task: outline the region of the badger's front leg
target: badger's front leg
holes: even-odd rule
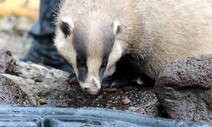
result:
[[[102,85],[103,88],[108,87],[119,87],[129,85],[131,82],[131,78],[127,76],[119,70],[117,70],[114,74],[104,79]]]
[[[154,81],[148,77],[144,75],[140,69],[141,67],[137,65],[141,65],[140,64],[136,64],[137,60],[136,60],[129,54],[128,54],[124,56],[119,60],[116,65],[116,69],[114,73],[110,76],[106,78],[104,78],[102,85],[104,87],[118,87],[125,86],[133,84],[145,85],[150,84],[154,84]]]
[[[132,58],[130,55],[126,55],[122,57],[116,64],[116,69],[114,73],[106,78],[104,78],[102,85],[104,87],[117,87],[129,85],[139,76],[138,72],[133,69]]]

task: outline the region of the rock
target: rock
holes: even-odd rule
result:
[[[17,17],[13,15],[9,15],[7,16],[3,17],[5,18],[0,19],[0,30],[7,33],[11,33],[15,30],[18,34],[22,34],[26,33],[30,30],[34,23],[34,21],[26,17]]]
[[[0,73],[11,73],[14,69],[15,61],[16,61],[12,56],[11,52],[10,51],[2,50],[0,52]]]
[[[15,64],[15,69],[12,74],[6,74],[4,73],[0,75],[1,78],[2,76],[2,80],[0,77],[0,83],[3,82],[4,86],[2,86],[2,89],[9,89],[4,93],[6,94],[0,94],[0,98],[2,98],[8,95],[9,97],[7,98],[13,98],[13,94],[14,96],[16,95],[13,90],[9,90],[15,88],[16,88],[21,96],[23,93],[28,98],[29,102],[30,103],[24,103],[24,104],[29,105],[45,104],[43,100],[38,100],[44,95],[46,96],[58,90],[62,90],[64,91],[66,90],[63,84],[66,84],[70,88],[69,84],[65,83],[68,80],[69,74],[65,72],[51,68],[47,68],[43,66],[37,64],[29,63],[22,62],[17,60]],[[9,104],[23,104],[22,102],[17,102],[12,99],[6,99],[9,100],[4,103]],[[49,74],[48,78],[45,76]],[[58,73],[55,75],[56,71]]]
[[[130,111],[135,112],[142,114],[147,114],[151,116],[160,117],[165,117],[165,114],[164,116],[163,111],[160,107],[160,105],[157,99],[156,99],[152,101],[151,102],[140,107],[133,107],[133,106],[129,108]]]
[[[179,119],[197,121],[201,121],[212,122],[212,55],[201,55],[201,56],[181,58],[167,65],[165,69],[159,76],[156,82],[155,87],[155,92],[158,99],[161,104],[169,117],[175,119]]]
[[[26,19],[26,17],[17,17],[13,15],[9,15],[0,19],[0,49],[9,49],[13,55],[13,57],[18,59],[19,58],[25,55],[27,55],[26,54],[28,50],[31,45],[32,40],[31,37],[29,37],[27,29],[29,30],[33,24],[33,21],[29,20],[31,19]],[[1,9],[2,11],[2,8]]]
[[[43,98],[39,98],[37,102],[41,105],[43,105],[47,104],[45,99]]]
[[[29,104],[33,105],[33,103],[31,99],[19,86],[19,85],[14,82],[6,77],[2,75],[0,77],[0,104],[10,104],[27,105],[31,105]]]
[[[0,20],[0,30],[5,32],[9,32],[13,30],[14,30],[15,26],[16,17],[14,16],[5,16],[4,18]]]
[[[121,100],[124,105],[130,104],[131,102],[131,100],[127,98],[125,98]]]
[[[21,17],[17,18],[17,22],[16,20],[17,24],[16,22],[15,26],[16,24],[15,29],[19,34],[23,34],[26,33],[30,30],[34,23],[35,22],[31,20],[28,18],[24,17]]]

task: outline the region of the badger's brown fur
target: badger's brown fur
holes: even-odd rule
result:
[[[56,24],[58,26],[56,31],[55,44],[58,50],[61,54],[73,67],[77,74],[76,59],[76,48],[73,43],[73,39],[76,33],[86,42],[82,44],[82,50],[86,51],[87,56],[89,56],[90,62],[87,64],[91,64],[88,69],[98,70],[101,66],[99,61],[103,56],[104,50],[108,48],[107,46],[111,44],[111,52],[109,52],[109,58],[106,73],[124,55],[129,54],[134,58],[133,64],[140,72],[145,74],[155,80],[167,63],[172,61],[180,57],[195,55],[212,53],[212,0],[64,0],[63,4],[61,5]],[[59,26],[61,22],[68,22],[71,32],[67,39],[64,34]],[[103,44],[102,36],[111,37],[111,43]],[[94,77],[96,76],[95,80],[99,80],[97,71],[92,73]],[[118,31],[120,32],[113,34],[113,30]],[[116,26],[116,20],[120,25]],[[91,77],[89,72],[87,78]],[[112,25],[116,28],[111,27]]]

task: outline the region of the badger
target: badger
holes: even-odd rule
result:
[[[56,26],[55,38],[54,39],[57,50],[67,61],[73,68],[80,85],[82,89],[95,96],[99,91],[104,83],[105,78],[111,83],[115,83],[125,79],[133,80],[136,76],[145,75],[154,80],[158,77],[159,73],[163,70],[166,64],[180,57],[189,56],[193,56],[203,54],[208,54],[212,53],[212,0],[64,0],[61,5],[57,15],[55,24]],[[108,78],[112,76],[114,78]]]

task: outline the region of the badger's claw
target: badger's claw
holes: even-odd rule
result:
[[[78,81],[75,75],[76,74],[73,74],[69,75],[69,81],[68,79],[69,84],[74,83],[78,83]]]

